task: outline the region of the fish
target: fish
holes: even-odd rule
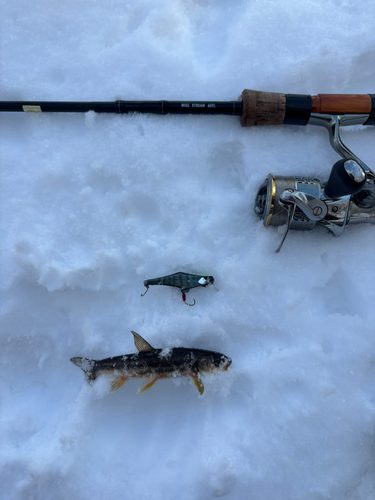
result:
[[[110,387],[110,392],[117,390],[130,378],[146,378],[150,380],[137,392],[142,393],[150,389],[158,379],[180,376],[191,376],[194,385],[200,394],[204,394],[204,386],[201,378],[203,374],[208,374],[227,369],[231,364],[232,360],[223,354],[214,351],[191,348],[178,347],[169,349],[155,349],[143,338],[137,332],[131,331],[138,352],[99,360],[95,360],[79,357],[74,357],[69,360],[83,370],[89,383],[96,380],[98,376],[105,374],[115,376]]]
[[[188,304],[186,301],[186,294],[190,289],[198,287],[205,287],[215,282],[213,276],[206,276],[198,275],[187,273],[178,272],[173,274],[161,277],[144,280],[143,284],[146,288],[146,291],[141,295],[144,296],[147,292],[150,285],[163,285],[175,287],[180,288],[182,295],[182,299],[185,304],[192,306],[196,303],[194,298],[192,304]]]

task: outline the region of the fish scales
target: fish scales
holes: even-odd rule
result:
[[[154,349],[153,351],[143,352],[136,354],[128,354],[104,359],[95,362],[93,371],[96,376],[102,373],[109,373],[115,371],[123,372],[126,377],[152,377],[156,375],[160,377],[166,377],[173,376],[177,370],[181,375],[186,375],[190,373],[198,356],[207,355],[209,351],[185,348],[172,348],[165,356],[162,349]]]

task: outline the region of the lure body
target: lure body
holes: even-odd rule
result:
[[[146,288],[146,292],[142,296],[146,294],[149,286],[156,285],[162,285],[176,287],[181,289],[182,295],[182,299],[186,304],[186,294],[190,289],[198,287],[205,287],[210,284],[214,284],[214,278],[211,276],[205,276],[178,272],[173,274],[161,277],[150,279],[144,281],[144,285]],[[193,304],[187,304],[190,305],[195,305],[195,299]]]

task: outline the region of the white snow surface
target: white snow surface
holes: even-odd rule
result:
[[[283,231],[264,227],[253,211],[255,192],[268,174],[316,177],[325,181],[338,156],[330,146],[326,130],[315,127],[241,127],[239,117],[88,114],[0,113],[1,174],[0,498],[9,500],[130,498],[138,500],[202,500],[217,497],[239,500],[373,500],[375,496],[375,227],[368,225],[348,227],[340,239],[323,229],[290,233],[280,254],[275,253]],[[1,35],[0,100],[112,101],[117,100],[236,100],[244,88],[285,93],[375,93],[375,3],[362,0],[136,0],[38,0],[34,2],[1,0]],[[201,397],[189,378],[162,379],[144,394],[136,394],[143,381],[133,379],[111,395],[105,376],[90,385],[69,358],[77,356],[96,359],[136,352],[130,330],[135,330],[156,348],[191,347],[220,351],[234,360],[228,371],[205,377],[205,392]],[[180,271],[215,276],[214,286],[191,290],[186,299],[197,304],[187,308],[177,288],[153,286],[143,298],[143,280]],[[342,134],[349,147],[373,169],[375,165],[375,129],[355,126]]]

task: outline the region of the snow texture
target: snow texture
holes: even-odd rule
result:
[[[1,204],[1,259],[0,498],[5,500],[133,498],[139,500],[197,500],[221,497],[234,500],[373,500],[375,496],[375,228],[369,225],[348,227],[340,239],[323,230],[290,233],[280,254],[274,254],[283,232],[263,226],[253,211],[254,196],[267,174],[313,176],[325,181],[338,156],[330,147],[326,130],[313,127],[241,127],[238,117],[190,116],[112,115],[89,112],[85,114],[0,113]],[[362,0],[130,0],[38,0],[34,2],[1,0],[1,33],[0,100],[236,100],[244,88],[287,93],[375,93],[375,3]],[[140,333],[154,348],[190,347],[217,350],[234,360],[228,371],[205,377],[205,392],[201,397],[188,377],[159,380],[147,393],[136,395],[142,380],[132,380],[110,395],[108,378],[100,377],[90,387],[81,371],[69,361],[72,356],[98,359],[136,351],[130,330]],[[153,286],[143,298],[143,280],[181,271],[215,276],[215,285],[191,290],[186,298],[196,306],[186,307],[177,288]],[[342,132],[349,147],[373,169],[375,154],[374,128],[358,127]]]

